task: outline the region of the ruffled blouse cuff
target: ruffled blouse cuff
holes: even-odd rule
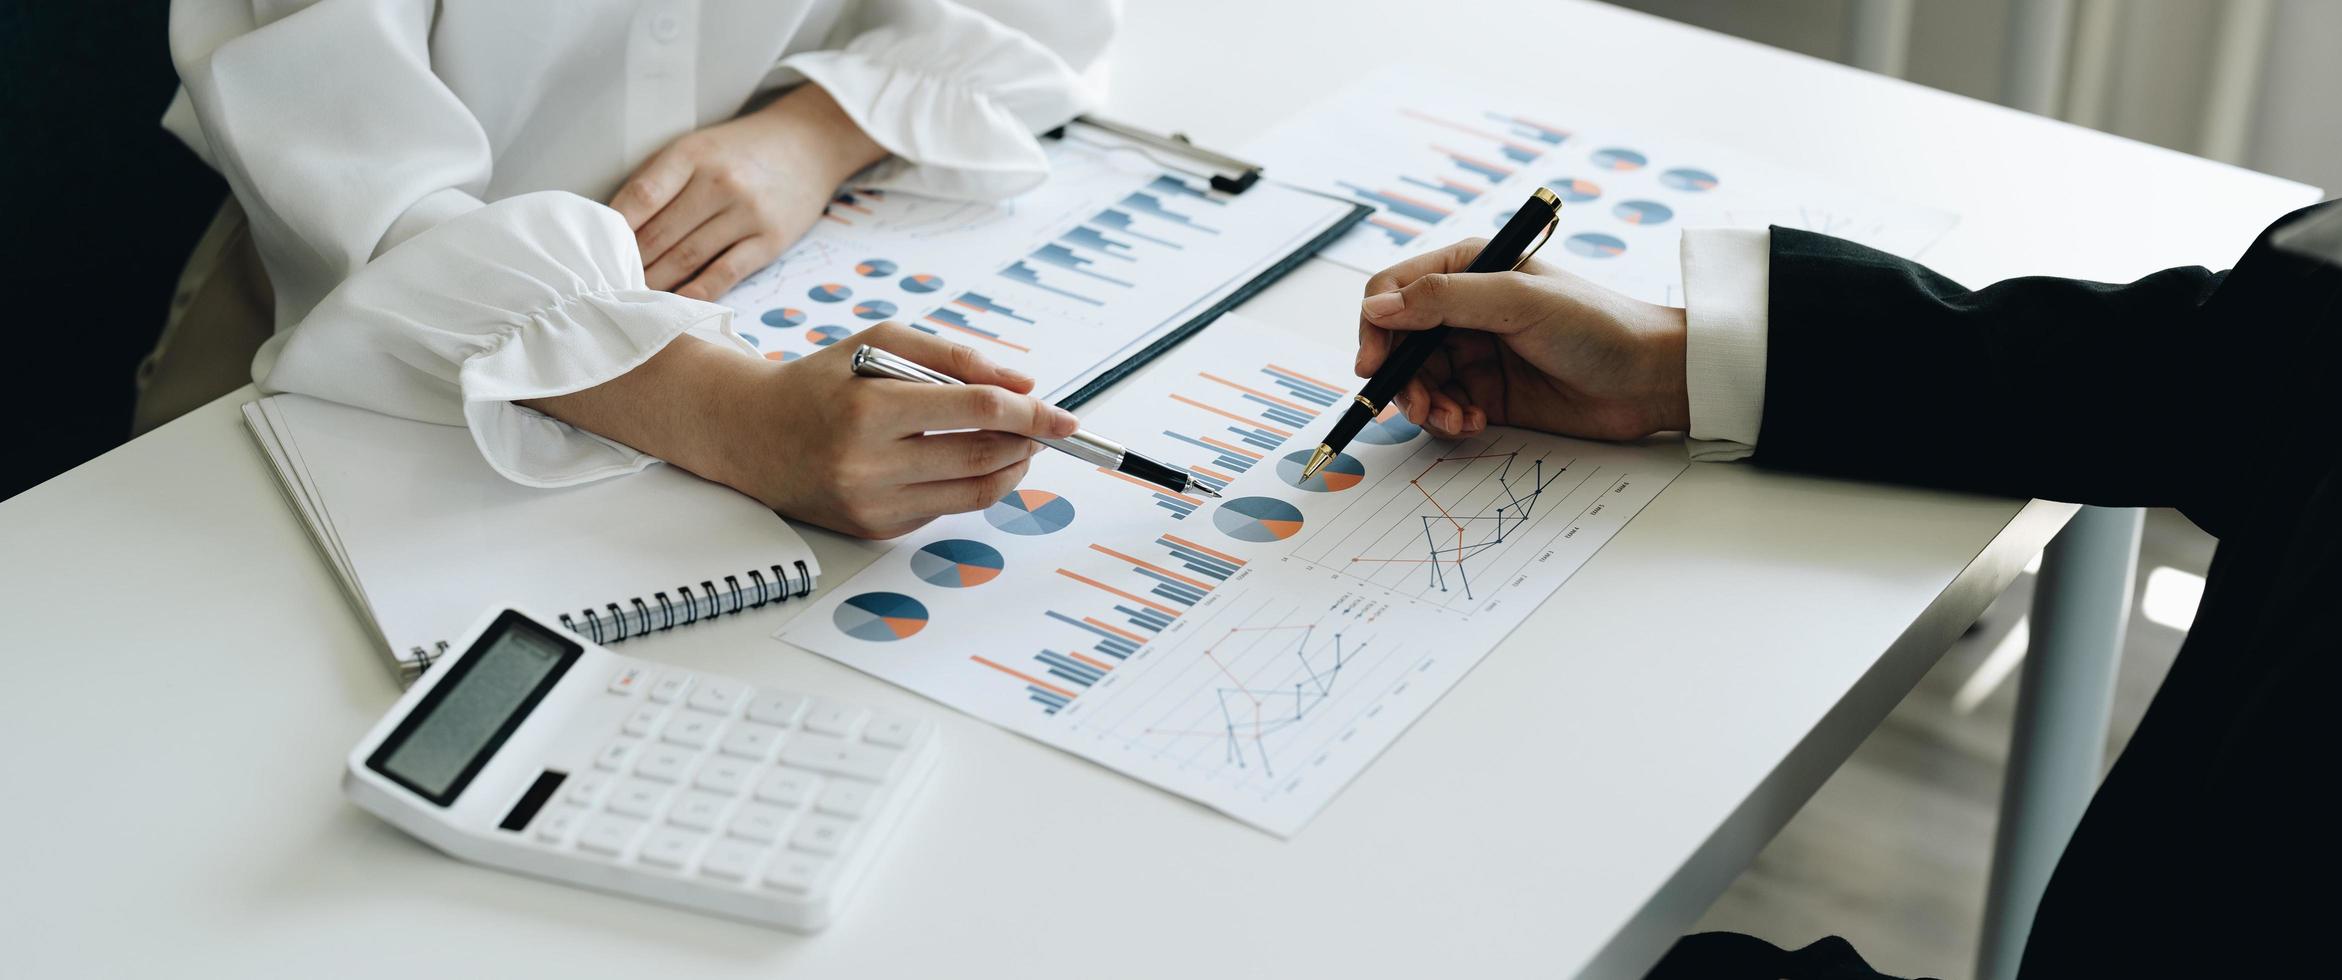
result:
[[[998,200],[1032,189],[1047,177],[1047,159],[1033,134],[1060,126],[1081,111],[1084,88],[1079,77],[1063,60],[1031,38],[983,16],[953,5],[937,5],[936,15],[913,26],[881,25],[856,37],[842,49],[805,52],[783,59],[779,66],[822,86],[858,126],[894,156],[858,180],[873,186],[953,199]]]
[[[687,331],[749,353],[732,328],[728,308],[647,289],[634,237],[621,216],[600,204],[563,192],[542,192],[509,198],[459,213],[389,249],[333,290],[298,326],[263,349],[254,373],[265,389],[301,392],[398,416],[467,427],[488,464],[514,482],[541,487],[572,485],[642,469],[654,458],[514,403],[587,389],[630,371]]]

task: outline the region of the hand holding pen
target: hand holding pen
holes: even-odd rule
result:
[[[1175,492],[1219,498],[1221,494],[1188,473],[1129,450],[1118,443],[1086,430],[1078,429],[1062,437],[1035,436],[1033,441],[1106,469],[1123,474]],[[878,347],[860,346],[853,353],[853,372],[860,376],[924,384],[961,385],[964,381],[895,355]]]

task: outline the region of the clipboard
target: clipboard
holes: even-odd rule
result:
[[[1136,351],[1098,372],[1055,403],[1069,410],[1083,406],[1262,291],[1337,240],[1374,212],[1372,207],[1306,187],[1269,181],[1280,190],[1297,193],[1342,205],[1347,211],[1246,281],[1216,295],[1206,307],[1178,325],[1149,339]],[[1195,145],[1184,133],[1164,135],[1093,115],[1086,115],[1042,135],[1053,140],[1082,139],[1084,130],[1102,134],[1163,168],[1207,179],[1212,190],[1236,197],[1262,186],[1264,167]]]

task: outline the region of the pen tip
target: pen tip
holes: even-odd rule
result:
[[[1330,446],[1321,444],[1313,453],[1301,472],[1301,479],[1306,480],[1315,476],[1318,471],[1326,465],[1336,453]]]
[[[1196,484],[1191,487],[1199,494],[1214,499],[1221,499],[1222,495],[1212,488],[1201,484]]]

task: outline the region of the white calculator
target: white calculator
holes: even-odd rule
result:
[[[342,787],[356,804],[443,851],[474,863],[807,932],[825,927],[874,860],[938,754],[934,723],[797,692],[754,688],[742,682],[620,656],[515,609],[493,609],[443,661],[416,683],[350,753]]]

